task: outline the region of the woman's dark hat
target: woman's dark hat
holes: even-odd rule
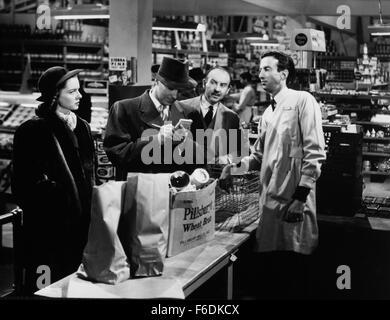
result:
[[[197,85],[196,81],[189,77],[188,64],[172,58],[164,57],[162,62],[156,75],[155,74],[155,78],[171,89],[182,89],[193,88]]]
[[[48,69],[42,74],[38,81],[38,88],[42,95],[35,100],[46,102],[44,101],[50,101],[56,94],[58,89],[64,82],[73,77],[82,71],[82,69],[77,69],[69,71],[66,68],[58,66],[56,66]]]

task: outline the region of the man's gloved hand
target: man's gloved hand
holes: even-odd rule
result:
[[[289,206],[289,207],[283,218],[284,221],[290,223],[298,223],[303,222],[304,218],[304,205],[305,203],[296,199],[294,199]]]

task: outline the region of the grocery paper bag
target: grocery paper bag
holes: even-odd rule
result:
[[[213,182],[199,190],[184,192],[180,192],[172,195],[170,210],[169,231],[169,235],[167,255],[169,257],[197,246],[213,239],[215,231],[215,195],[216,179]]]
[[[130,266],[120,239],[117,232],[118,226],[123,222],[120,222],[121,218],[122,201],[126,186],[125,182],[110,181],[99,186],[93,187],[91,211],[91,219],[88,237],[88,241],[83,253],[82,264],[78,271],[78,275],[85,278],[99,282],[111,284],[115,284],[130,278]]]
[[[132,277],[156,276],[162,274],[167,249],[169,209],[169,174],[155,174],[129,173],[128,175],[124,205],[124,219],[127,221],[122,225],[130,227],[128,234],[122,234],[121,230],[118,231],[125,243],[125,251],[130,260]]]

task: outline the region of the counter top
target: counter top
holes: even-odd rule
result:
[[[239,232],[216,231],[214,239],[206,243],[172,257],[166,258],[164,264],[164,274],[160,277],[156,277],[156,280],[170,280],[174,279],[178,280],[186,297],[190,294],[216,273],[223,268],[230,265],[234,260],[234,254],[245,241],[249,240],[250,236],[257,228],[258,222],[257,220]],[[54,298],[67,298],[69,283],[77,278],[76,272],[36,292],[35,295]],[[131,287],[131,283],[135,284],[144,280],[142,278],[127,280],[129,289]],[[115,286],[119,287],[123,294],[123,282],[122,284],[110,285],[111,293],[115,290]],[[139,292],[139,297],[144,298],[143,292]],[[101,287],[108,286],[103,284],[97,284]],[[79,297],[89,298],[89,295]]]

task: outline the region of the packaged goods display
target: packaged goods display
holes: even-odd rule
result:
[[[388,197],[384,197],[366,196],[363,200],[363,205],[362,210],[365,215],[371,217],[376,217],[381,218],[390,219],[390,198]]]
[[[13,148],[13,134],[9,133],[0,132],[0,150],[3,152],[12,152]]]
[[[107,182],[110,180],[114,180],[115,178],[115,172],[116,174],[115,168],[109,160],[104,150],[103,146],[103,142],[101,138],[97,137],[96,139],[95,137],[95,151],[97,159],[97,166],[96,173],[97,177],[101,183]]]
[[[108,115],[108,111],[106,108],[96,107],[92,107],[91,110],[91,124],[90,122],[91,127],[91,131],[94,133],[101,133],[105,128],[107,123]]]
[[[15,108],[11,111],[13,111],[5,120],[2,125],[6,127],[14,127],[14,128],[18,127],[24,122],[34,117],[35,113],[36,105],[32,105],[22,104],[20,105],[15,106]]]
[[[11,168],[12,164],[10,159],[0,159],[0,192],[2,193],[11,194],[10,185],[11,187]]]
[[[15,107],[15,105],[12,105],[8,103],[2,102],[0,104],[0,124],[3,124],[6,119],[10,116],[12,112]]]

